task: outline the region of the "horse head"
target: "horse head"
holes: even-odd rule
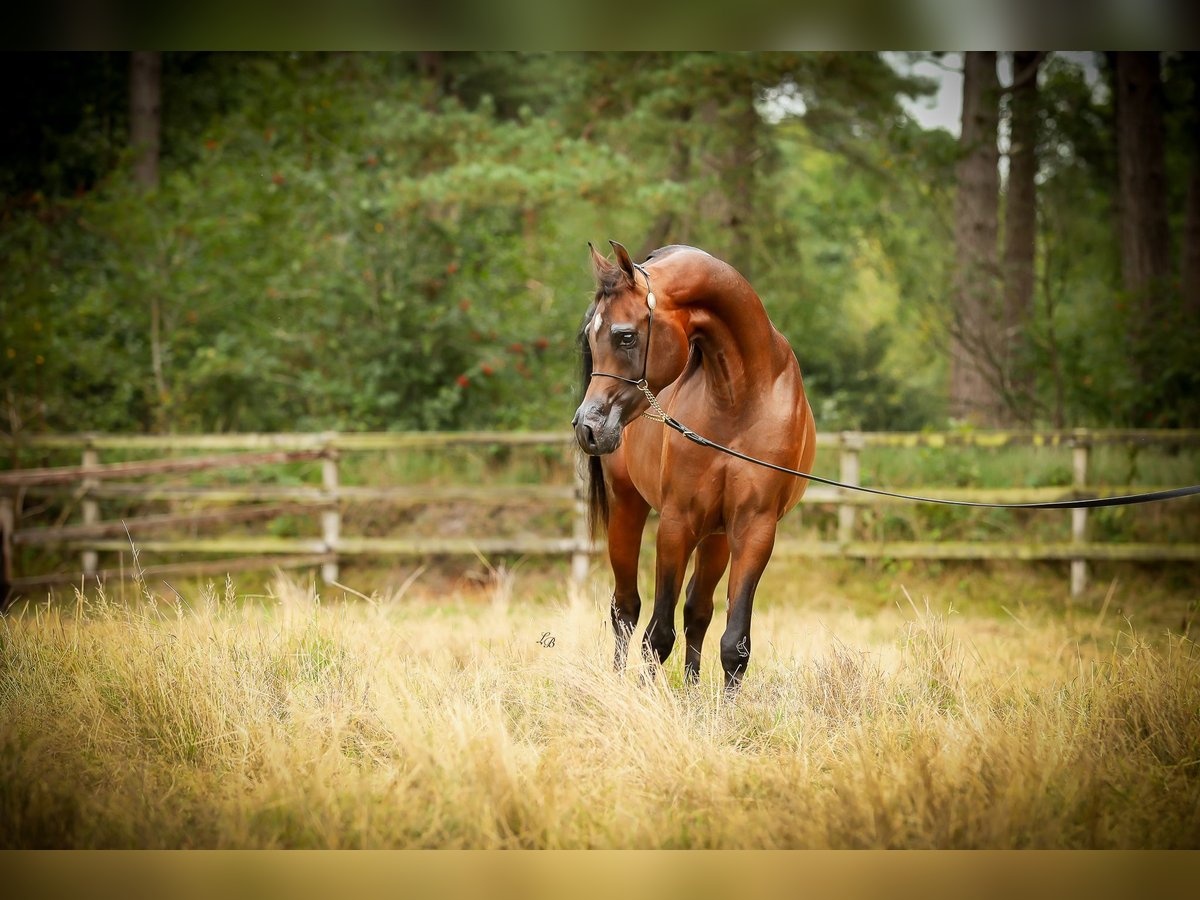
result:
[[[650,406],[640,386],[644,382],[654,392],[675,380],[683,370],[688,356],[688,340],[679,312],[666,296],[655,293],[650,273],[632,261],[624,246],[611,240],[617,263],[610,262],[589,244],[597,285],[596,295],[586,314],[580,332],[586,391],[573,419],[577,441],[585,453],[598,456],[612,453],[621,443],[624,428]]]

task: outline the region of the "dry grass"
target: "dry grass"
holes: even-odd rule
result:
[[[868,617],[826,606],[765,605],[755,617],[756,652],[746,686],[735,704],[720,701],[713,632],[701,687],[682,687],[678,647],[661,679],[644,685],[636,668],[618,678],[607,668],[611,645],[600,585],[543,604],[512,599],[512,582],[501,577],[486,600],[383,598],[318,601],[313,586],[279,579],[266,602],[212,587],[185,601],[169,592],[118,605],[103,597],[31,608],[0,623],[0,846],[19,847],[1200,847],[1200,663],[1193,642],[1178,636],[1144,638],[1093,617],[970,618],[906,602]]]

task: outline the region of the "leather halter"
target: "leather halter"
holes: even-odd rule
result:
[[[648,389],[648,383],[646,378],[656,299],[652,289],[650,279],[648,274],[641,264],[633,263],[634,268],[642,274],[646,281],[647,291],[646,300],[649,312],[645,346],[643,354],[643,363],[640,377],[636,379],[617,374],[595,371],[591,371],[591,377],[600,376],[613,378],[639,387],[645,394]]]

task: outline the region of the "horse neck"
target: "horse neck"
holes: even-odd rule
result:
[[[773,382],[777,366],[774,331],[760,299],[748,282],[730,266],[712,257],[697,276],[694,272],[684,273],[672,281],[671,303],[686,314],[688,338],[699,347],[705,379],[715,391],[732,403],[748,402],[761,395],[761,388]]]

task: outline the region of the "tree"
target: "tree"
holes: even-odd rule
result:
[[[998,151],[997,146],[999,88],[995,52],[965,52],[960,158],[956,167],[957,193],[955,207],[957,265],[951,351],[950,398],[951,414],[980,424],[998,425],[1002,407],[998,385],[1002,361],[1002,343],[998,341],[997,288]]]
[[[727,233],[727,261],[748,279],[753,277],[753,237],[756,200],[756,175],[762,153],[759,145],[762,122],[756,106],[759,85],[755,82],[753,73],[731,67],[730,76],[726,83],[730,93],[716,114],[727,141],[717,157],[716,165],[721,186],[718,219],[718,226]]]
[[[1033,382],[1028,366],[1026,339],[1033,303],[1035,281],[1036,193],[1035,179],[1038,162],[1038,71],[1043,54],[1036,51],[1018,51],[1013,54],[1014,79],[1010,92],[1010,142],[1005,214],[1004,303],[1005,346],[1004,371],[1009,409],[1027,423],[1031,417],[1031,397]]]
[[[134,182],[142,191],[158,187],[161,131],[161,102],[162,56],[160,52],[136,51],[131,54],[130,69],[130,144],[134,152],[133,173]],[[168,424],[165,409],[169,395],[165,377],[163,313],[160,292],[152,287],[148,293],[150,312],[150,345],[151,367],[154,379],[158,425],[162,429]]]
[[[1132,304],[1130,320],[1135,368],[1145,377],[1150,364],[1145,348],[1146,328],[1164,313],[1170,266],[1165,162],[1162,85],[1159,52],[1121,52],[1114,53],[1114,94],[1118,172],[1118,212],[1122,282]]]
[[[1200,153],[1194,152],[1194,158],[1187,188],[1184,229],[1181,245],[1181,282],[1184,310],[1190,317],[1200,317]]]
[[[619,146],[626,145],[644,167],[657,170],[659,186],[668,189],[655,217],[645,224],[641,245],[645,253],[663,244],[693,241],[705,243],[748,278],[755,264],[755,232],[761,229],[764,210],[757,195],[762,176],[770,167],[764,151],[764,124],[757,105],[765,88],[785,77],[790,59],[784,55],[713,52],[615,55],[601,59],[594,75],[595,109],[616,118],[620,129],[607,137]],[[612,93],[622,99],[610,103]]]
[[[1189,149],[1188,169],[1181,251],[1180,276],[1184,316],[1195,321],[1200,319],[1200,52],[1190,51],[1183,54],[1182,64],[1189,91],[1187,107],[1184,113],[1185,122],[1184,131]]]
[[[671,142],[671,158],[667,178],[672,185],[682,185],[689,179],[692,162],[691,136],[688,131],[694,112],[690,103],[683,103],[678,107],[674,118],[679,123]],[[659,213],[641,247],[639,258],[645,258],[656,249],[670,243],[687,243],[686,224],[675,208],[668,206]]]
[[[573,336],[589,291],[579,248],[589,239],[694,243],[745,268],[801,360],[822,428],[921,428],[944,417],[949,333],[942,320],[953,292],[956,137],[920,126],[900,100],[932,88],[894,70],[890,58],[871,53],[439,54],[172,54],[162,56],[161,184],[151,197],[135,185],[129,127],[131,76],[126,56],[41,58],[73,75],[52,84],[104,86],[102,62],[111,67],[112,124],[92,91],[35,89],[48,103],[28,102],[24,134],[35,134],[48,108],[64,107],[54,143],[5,148],[17,167],[5,184],[27,185],[0,228],[0,375],[24,420],[49,428],[245,429],[558,427],[576,384]],[[1111,151],[1110,122],[1094,135],[1084,83],[1054,88],[1055,70],[1073,63],[1050,60],[1039,89],[1046,147],[1040,170],[1062,180],[1038,188],[1041,259],[1048,259],[1046,235],[1056,234],[1056,251],[1064,421],[1081,424],[1082,373],[1115,372],[1087,390],[1101,398],[1125,373],[1123,351],[1110,308],[1085,321],[1119,283],[1115,233],[1103,216],[1116,183],[1115,165],[1087,172],[1057,145],[1057,129],[1079,129]],[[982,271],[993,297],[985,327],[975,330],[1004,354],[993,112],[989,240]],[[1045,378],[1037,320],[1029,331],[1039,390]],[[1097,363],[1095,347],[1110,341],[1116,367]],[[1098,424],[1117,414],[1110,403],[1088,407]],[[1062,123],[1051,125],[1051,103],[1062,106]],[[113,150],[96,155],[108,127]]]
[[[161,102],[162,52],[136,51],[131,54],[130,71],[130,144],[135,153],[134,172],[134,181],[143,188],[157,187],[161,128]]]

